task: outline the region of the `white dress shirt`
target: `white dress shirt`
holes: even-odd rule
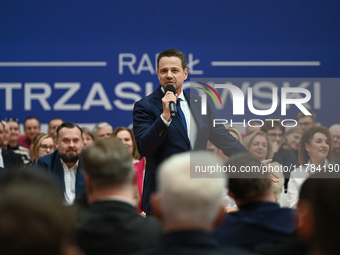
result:
[[[64,179],[65,185],[64,200],[65,204],[70,205],[72,205],[74,202],[76,196],[75,192],[76,178],[76,172],[78,167],[79,159],[73,167],[69,168],[63,160],[61,160],[61,162],[64,172]]]

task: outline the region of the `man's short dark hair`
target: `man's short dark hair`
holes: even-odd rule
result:
[[[37,120],[39,124],[39,128],[41,125],[41,124],[40,120],[36,117],[32,116],[28,116],[27,119],[26,117],[23,123],[24,127],[25,130],[25,125],[28,120],[33,119]]]
[[[285,127],[281,125],[281,122],[283,120],[274,116],[269,118],[267,118],[272,120],[277,119],[274,121],[265,121],[262,127],[261,126],[261,131],[265,132],[266,133],[270,130],[272,130],[278,127],[282,132],[283,135],[285,132]]]
[[[64,128],[72,129],[76,127],[80,130],[81,134],[81,138],[82,137],[83,131],[77,124],[69,122],[65,122],[67,123],[62,123],[57,129],[56,133],[57,135],[57,139],[59,138],[59,134],[61,129]]]
[[[118,187],[133,181],[134,177],[134,173],[132,165],[132,155],[120,139],[112,137],[108,137],[110,138],[97,140],[94,144],[84,150],[82,158],[83,162],[83,169],[86,175],[88,175],[96,189],[104,189],[115,186]]]
[[[182,51],[175,49],[169,49],[164,51],[160,53],[159,54],[157,58],[157,70],[159,67],[159,62],[162,57],[176,57],[180,58],[182,67],[184,71],[187,67],[187,60],[185,55]]]
[[[241,167],[247,167],[255,169],[261,169],[262,164],[259,159],[255,156],[247,153],[239,153],[229,158],[229,160],[225,163],[229,170],[230,168],[235,166],[236,172],[232,171],[228,172],[228,177],[229,181],[228,188],[238,199],[243,201],[244,203],[248,203],[256,201],[262,197],[268,190],[272,186],[271,181],[268,175],[261,172],[242,172]]]

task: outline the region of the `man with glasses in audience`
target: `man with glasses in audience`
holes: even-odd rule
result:
[[[313,111],[309,110],[309,112],[313,115],[305,115],[303,112],[299,112],[296,118],[297,121],[300,126],[306,131],[311,128],[311,127],[316,126],[316,115]]]

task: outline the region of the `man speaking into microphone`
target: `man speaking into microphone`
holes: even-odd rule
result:
[[[148,214],[152,214],[150,203],[150,196],[155,190],[155,179],[157,167],[165,159],[174,154],[190,150],[205,150],[208,139],[227,156],[231,156],[233,153],[244,152],[248,152],[222,125],[212,126],[214,115],[209,107],[206,115],[201,115],[201,101],[200,97],[189,94],[183,91],[182,86],[188,75],[187,62],[185,54],[179,50],[173,49],[169,49],[160,53],[157,58],[157,73],[160,85],[153,93],[146,97],[135,103],[133,113],[133,127],[138,149],[141,155],[146,157],[146,163],[142,203],[142,210]],[[194,102],[190,106],[190,96],[195,97]]]

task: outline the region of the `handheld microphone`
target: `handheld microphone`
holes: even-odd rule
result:
[[[169,104],[170,112],[172,117],[176,117],[175,116],[177,112],[177,107],[175,103],[174,102],[170,102]],[[175,96],[176,92],[175,87],[172,85],[170,84],[165,87],[165,93],[167,93],[169,91],[173,93]]]

